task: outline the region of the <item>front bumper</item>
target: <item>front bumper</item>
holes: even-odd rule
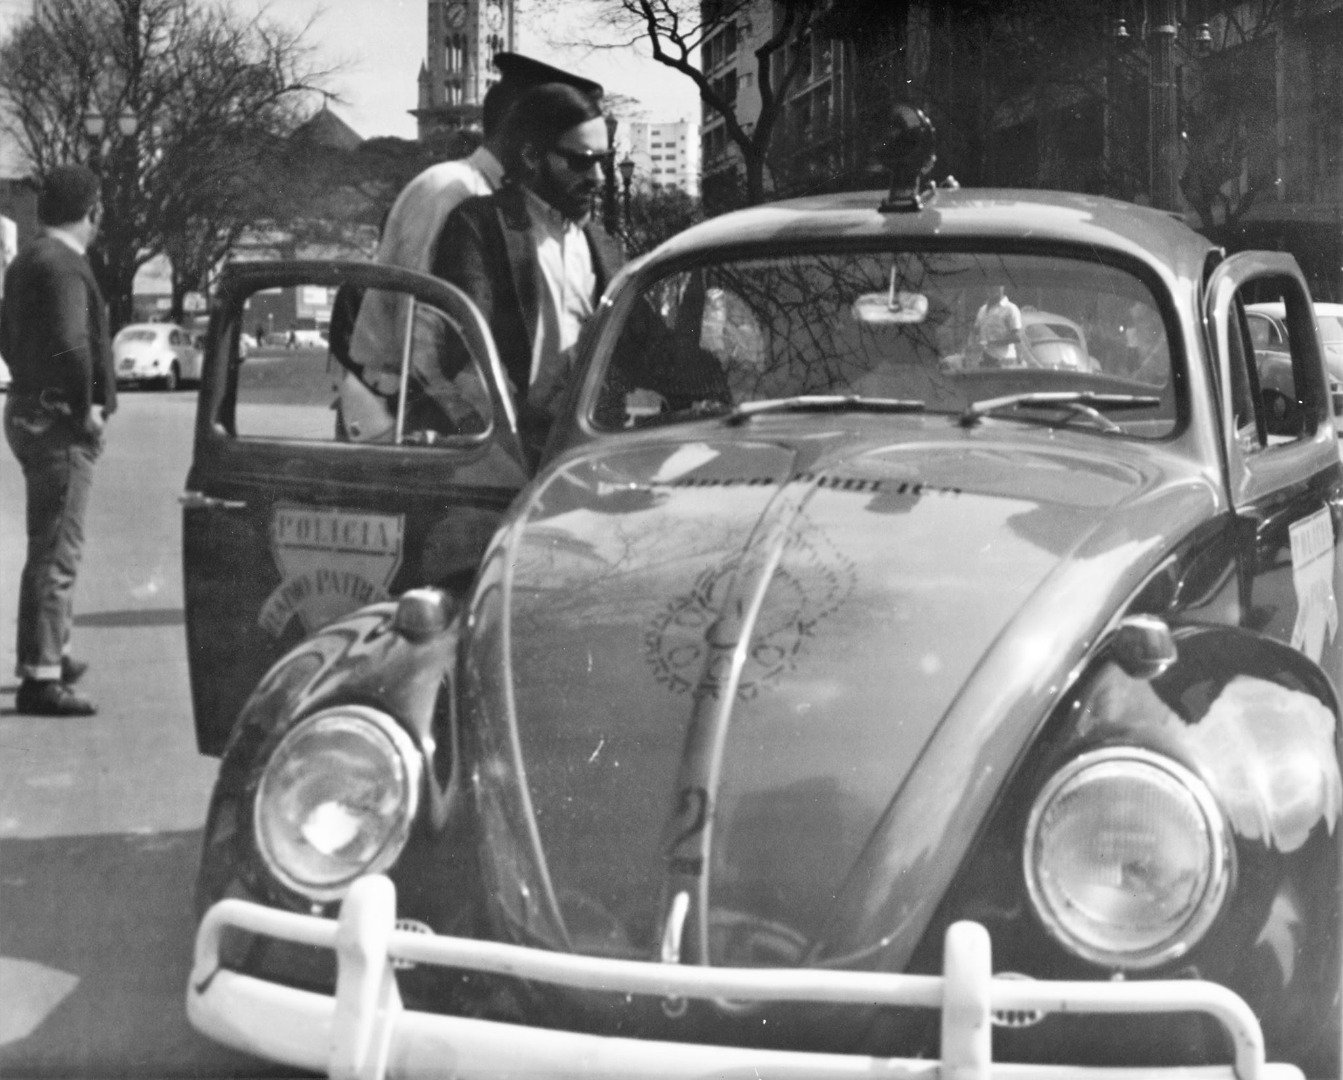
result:
[[[807,970],[719,968],[600,959],[474,940],[395,930],[395,889],[388,878],[370,875],[355,883],[343,903],[339,922],[230,899],[214,904],[201,923],[187,998],[188,1018],[201,1032],[232,1047],[294,1067],[360,1080],[425,1076],[590,1078],[745,1076],[987,1079],[991,1077],[1093,1080],[1153,1080],[1156,1076],[1237,1080],[1301,1080],[1295,1066],[1267,1063],[1259,1024],[1244,1000],[1220,985],[1196,980],[1132,982],[1051,982],[992,978],[989,934],[976,923],[956,923],[946,933],[943,976]],[[491,973],[595,990],[685,998],[879,1004],[941,1009],[941,1061],[811,1053],[614,1038],[403,1010],[395,979],[393,960]],[[1110,1013],[1204,1012],[1216,1018],[1231,1035],[1236,1060],[1230,1066],[1152,1070],[992,1063],[991,1012],[1022,1011]],[[219,942],[226,927],[335,951],[339,967],[335,997],[286,987],[219,967]]]

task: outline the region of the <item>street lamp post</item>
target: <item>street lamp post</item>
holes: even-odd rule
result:
[[[1212,44],[1211,30],[1206,22],[1184,25],[1190,32],[1182,43],[1176,0],[1156,0],[1153,20],[1149,28],[1145,18],[1137,34],[1145,41],[1147,54],[1149,169],[1149,185],[1152,204],[1162,209],[1175,210],[1179,208],[1179,156],[1180,134],[1178,130],[1179,90],[1177,75],[1177,47],[1183,44],[1187,53],[1196,57],[1204,55]],[[1114,20],[1111,33],[1116,44],[1122,48],[1135,41],[1127,20],[1121,17]]]
[[[85,131],[90,143],[90,163],[96,170],[101,162],[103,140],[106,128],[106,121],[103,113],[93,110],[89,110],[84,115],[83,121]]]
[[[628,234],[631,223],[631,185],[636,167],[634,162],[628,154],[620,161],[618,166],[621,177],[623,189],[623,216],[625,233]]]
[[[1150,48],[1151,68],[1150,90],[1151,94],[1151,133],[1153,152],[1151,185],[1153,204],[1161,209],[1174,210],[1178,207],[1177,162],[1178,147],[1175,50],[1176,26],[1175,0],[1162,0],[1158,7],[1157,21],[1152,31]]]
[[[99,175],[103,207],[103,220],[98,242],[90,253],[90,259],[108,301],[113,331],[129,321],[133,313],[132,281],[126,279],[133,276],[133,254],[126,250],[133,243],[133,237],[128,235],[127,224],[133,217],[133,201],[128,192],[135,186],[135,137],[138,130],[138,116],[128,105],[114,117],[118,136],[108,176],[102,173],[107,152],[108,118],[100,111],[91,108],[84,115],[84,129],[90,141],[90,164]]]
[[[603,206],[603,225],[608,233],[615,234],[618,226],[617,214],[614,160],[614,151],[618,120],[613,114],[607,113],[604,117],[608,136],[608,155],[603,161],[603,171],[604,181],[602,202]]]

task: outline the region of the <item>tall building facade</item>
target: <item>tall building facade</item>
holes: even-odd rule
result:
[[[671,187],[678,188],[695,197],[699,191],[699,144],[696,125],[687,120],[666,122],[631,121],[628,126],[630,159],[635,163],[634,182],[636,186],[653,189]]]
[[[759,80],[768,77],[777,109],[764,168],[764,198],[885,186],[880,157],[892,104],[903,101],[925,109],[938,127],[938,177],[951,173],[969,186],[1057,188],[1148,203],[1178,212],[1227,248],[1282,248],[1297,256],[1318,299],[1343,299],[1343,19],[1343,0],[1076,0],[1066,5],[985,5],[974,0],[832,0],[814,9],[810,31],[775,52],[763,75],[755,54],[784,24],[790,8],[780,0],[701,0],[701,13],[710,25],[704,40],[701,69],[749,133],[763,114]],[[741,202],[744,161],[715,110],[704,108],[702,193],[707,207],[718,210]]]
[[[418,108],[414,112],[418,126],[418,137],[423,142],[432,135],[480,128],[484,95],[499,76],[492,63],[496,53],[514,50],[515,30],[515,0],[427,0],[427,54],[419,74]]]

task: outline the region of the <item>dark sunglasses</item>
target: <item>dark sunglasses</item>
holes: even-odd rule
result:
[[[553,146],[549,151],[563,158],[569,169],[575,173],[580,174],[590,171],[594,165],[601,164],[612,157],[612,151],[573,151]]]

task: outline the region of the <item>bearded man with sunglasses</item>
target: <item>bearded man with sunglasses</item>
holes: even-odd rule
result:
[[[568,384],[574,349],[582,327],[624,256],[616,242],[593,220],[592,203],[601,183],[601,166],[610,156],[606,123],[593,97],[563,84],[547,84],[525,91],[509,110],[503,124],[504,184],[495,194],[466,201],[449,216],[437,243],[433,273],[463,289],[480,308],[490,328],[517,404],[524,442],[538,456]]]

